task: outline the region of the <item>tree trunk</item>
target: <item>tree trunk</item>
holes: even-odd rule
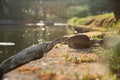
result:
[[[110,2],[112,6],[112,8],[117,22],[120,18],[120,0],[110,0]]]

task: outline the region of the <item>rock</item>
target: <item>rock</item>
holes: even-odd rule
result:
[[[108,36],[104,38],[103,41],[102,47],[107,48],[112,48],[117,46],[120,42],[120,36]]]
[[[54,22],[52,21],[45,21],[45,26],[53,26],[54,24]]]
[[[108,25],[111,25],[116,22],[115,18],[109,18],[108,23]]]
[[[108,19],[106,18],[102,19],[101,19],[98,24],[97,26],[103,26],[105,21]]]
[[[95,37],[100,38],[104,38],[105,35],[106,34],[100,31],[90,31],[92,32],[82,33],[82,34],[86,35],[91,38]]]
[[[103,45],[103,40],[102,39],[100,40],[92,39],[90,43],[90,46],[93,47],[97,47]]]
[[[73,27],[76,32],[77,30],[77,33],[82,33],[91,31],[91,29],[85,26],[81,26],[83,25],[79,26],[75,26]]]
[[[93,19],[91,19],[85,22],[83,25],[89,25],[94,21],[95,21],[94,17]]]
[[[80,35],[76,35],[72,36],[65,40],[65,41],[71,49],[72,48],[78,49],[79,47],[79,49],[84,48],[89,48],[90,46],[90,41],[89,37],[85,35],[79,34]]]

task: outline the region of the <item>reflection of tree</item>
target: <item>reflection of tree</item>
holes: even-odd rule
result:
[[[12,55],[17,54],[15,53],[19,51],[24,48],[26,48],[24,47],[26,46],[21,44],[25,44],[24,39],[22,36],[24,33],[24,31],[20,29],[18,28],[20,27],[6,27],[5,25],[5,28],[0,28],[0,33],[1,31],[0,36],[0,42],[11,42],[15,43],[15,46],[0,46],[0,51],[2,51],[2,54],[0,54],[0,59],[2,60],[11,56]]]
[[[36,44],[42,41],[46,41],[48,38],[47,34],[47,30],[46,26],[39,26],[41,27],[31,28],[26,28],[24,35],[24,40],[28,46],[29,45]]]

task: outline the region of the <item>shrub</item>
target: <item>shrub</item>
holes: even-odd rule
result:
[[[67,23],[71,24],[75,24],[78,20],[80,18],[74,17],[70,19],[69,19]]]
[[[89,15],[89,7],[86,5],[82,6],[73,6],[68,8],[66,12],[66,13],[68,17],[68,18],[77,17],[85,17]]]
[[[109,49],[103,49],[99,50],[100,52],[100,58],[102,62],[104,62],[109,65],[110,69],[111,70],[113,70],[111,71],[117,73],[115,72],[120,71],[120,49],[119,51],[120,47],[120,43],[118,44],[114,47]]]

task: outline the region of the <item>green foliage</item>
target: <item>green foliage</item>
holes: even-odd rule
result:
[[[75,23],[76,25],[83,24],[84,24],[84,23],[86,20],[86,18],[80,18],[82,19],[78,19]]]
[[[69,24],[76,25],[84,24],[85,22],[86,21],[91,18],[93,17],[91,16],[87,16],[89,17],[82,18],[74,17],[69,19],[67,23]]]
[[[118,72],[116,71],[120,70],[120,49],[119,51],[120,47],[120,42],[118,45],[110,49],[105,49],[107,50],[101,49],[100,52],[100,57],[102,62],[104,62],[109,65],[110,69],[114,72]]]
[[[1,14],[0,12],[0,18],[14,19],[18,19],[19,21],[19,19],[36,20],[53,19],[52,16],[54,16],[54,18],[58,18],[65,19],[65,20],[69,18],[76,17],[84,17],[89,15],[101,13],[108,12],[110,9],[108,5],[108,0],[100,1],[102,0],[94,0],[96,1],[88,0],[64,0],[66,1],[60,0],[18,0],[20,1],[14,0],[1,0],[0,5]],[[106,6],[107,4],[107,8]]]
[[[80,19],[76,17],[74,17],[68,20],[69,25],[70,24],[74,24]]]
[[[86,5],[82,6],[72,6],[67,9],[66,13],[68,17],[68,18],[77,17],[85,17],[89,15],[89,7]]]
[[[113,17],[114,16],[113,13],[108,13],[106,14],[97,15],[93,16],[89,16],[82,18],[74,17],[69,19],[67,23],[69,24],[78,25],[83,24],[87,21],[91,19],[101,20],[102,19],[109,17]],[[114,28],[114,23],[113,26]],[[110,27],[109,26],[109,28],[110,28]]]
[[[119,51],[120,47],[120,43],[115,47],[113,49],[112,54],[113,54],[110,61],[111,69],[116,72],[116,71],[120,70],[120,49]]]
[[[111,6],[109,4],[109,0],[103,0],[105,1],[97,0],[93,0],[95,1],[90,0],[93,2],[89,5],[90,9],[90,13],[92,13],[94,15],[104,13],[110,12],[111,10]],[[101,5],[100,6],[100,4],[101,4]]]
[[[114,75],[112,71],[111,70],[109,75],[111,80],[117,80],[117,78],[115,74]]]

